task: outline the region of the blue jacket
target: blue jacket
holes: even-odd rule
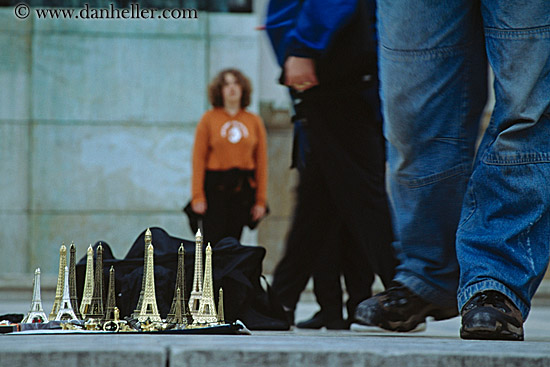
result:
[[[266,20],[266,29],[276,55],[278,63],[282,66],[288,56],[310,57],[316,60],[318,78],[322,84],[337,80],[341,81],[361,78],[363,74],[376,74],[375,0],[270,0]]]
[[[349,21],[357,6],[357,0],[271,0],[269,4],[266,22],[266,29],[276,54],[278,62],[282,66],[286,57],[290,55],[315,58],[326,51],[336,31]]]

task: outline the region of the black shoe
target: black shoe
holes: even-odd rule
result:
[[[296,325],[297,328],[308,329],[320,329],[324,327],[330,330],[339,330],[348,329],[349,327],[346,322],[342,319],[326,319],[322,316],[321,312],[317,312],[313,317],[307,320],[299,322]]]
[[[462,317],[462,326],[460,330],[460,334],[461,338],[466,339],[500,340],[515,340],[520,341],[524,340],[523,325],[523,321],[521,313],[509,298],[497,291],[491,290],[475,294],[464,306],[461,313]]]
[[[294,326],[295,320],[295,311],[292,309],[288,309],[290,310],[284,310],[284,313],[288,323],[289,323],[289,326]]]
[[[425,301],[400,283],[393,282],[391,287],[385,291],[374,296],[360,303],[357,308],[355,315],[355,319],[361,324],[371,326],[375,326],[392,331],[406,332],[415,330],[419,324],[425,323],[426,317],[431,316],[436,320],[443,320],[457,316],[458,312],[456,307],[443,308]]]

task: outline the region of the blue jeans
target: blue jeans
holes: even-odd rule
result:
[[[525,320],[529,312],[530,302],[548,265],[550,233],[550,7],[548,0],[519,1],[515,0],[447,0],[380,0],[378,8],[380,43],[379,61],[383,110],[386,123],[385,134],[389,144],[388,150],[390,194],[395,213],[396,246],[401,262],[395,278],[426,300],[444,307],[456,305],[461,309],[471,296],[483,290],[496,290],[508,296],[520,309]],[[491,121],[476,155],[475,149],[480,117],[487,98],[487,59],[495,73],[495,106]]]

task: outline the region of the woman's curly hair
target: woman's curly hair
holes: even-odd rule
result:
[[[225,83],[225,75],[230,73],[237,79],[237,83],[241,86],[242,92],[240,105],[242,109],[246,107],[250,104],[250,98],[252,91],[252,87],[250,81],[239,69],[229,68],[221,71],[217,74],[208,86],[208,95],[210,103],[215,107],[223,107],[224,105],[222,89]]]

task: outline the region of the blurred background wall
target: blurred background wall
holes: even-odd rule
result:
[[[148,227],[160,226],[173,236],[194,239],[181,208],[189,201],[192,147],[195,127],[204,111],[209,108],[206,92],[207,83],[222,67],[238,67],[250,77],[254,87],[251,110],[263,116],[268,132],[270,175],[268,196],[271,214],[256,231],[247,231],[242,240],[243,244],[262,245],[268,249],[263,271],[270,274],[282,251],[293,203],[294,173],[290,171],[291,128],[286,90],[276,84],[279,72],[265,34],[254,29],[263,23],[267,1],[155,2],[141,3],[142,7],[170,8],[195,5],[199,11],[197,19],[92,20],[72,19],[16,19],[11,5],[4,0],[0,12],[0,221],[4,230],[0,240],[0,287],[32,286],[32,274],[37,266],[42,269],[44,287],[55,284],[60,244],[74,242],[77,247],[77,258],[84,256],[87,246],[101,240],[110,244],[116,258],[122,258],[139,234]],[[80,6],[62,1],[57,6]],[[39,8],[46,1],[31,3]]]

